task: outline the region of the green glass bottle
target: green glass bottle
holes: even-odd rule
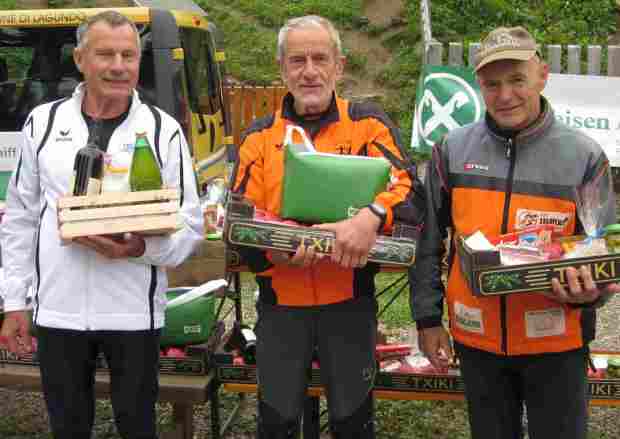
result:
[[[146,133],[136,133],[136,140],[130,170],[129,182],[131,191],[135,191],[158,190],[162,188],[162,179],[160,169],[149,142]]]

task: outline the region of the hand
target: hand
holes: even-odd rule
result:
[[[111,259],[118,259],[132,257],[141,257],[144,253],[146,244],[143,236],[136,233],[126,233],[122,235],[103,235],[75,238],[74,242],[78,243],[92,249],[98,253]]]
[[[585,265],[578,270],[572,267],[566,269],[565,274],[568,285],[568,289],[560,284],[557,278],[552,278],[552,290],[543,294],[550,298],[561,303],[582,304],[586,304],[594,302],[603,294],[608,294],[620,292],[620,285],[616,284],[608,284],[603,290],[599,289],[592,278],[591,272]]]
[[[314,227],[335,232],[336,236],[333,250],[331,256],[332,261],[340,265],[345,268],[356,268],[365,266],[368,260],[368,254],[370,250],[375,243],[377,235],[377,231],[380,224],[380,219],[367,208],[362,209],[352,218],[334,223],[329,223],[312,226]]]
[[[30,332],[30,326],[28,314],[24,311],[15,311],[5,313],[4,321],[0,333],[0,339],[7,344],[9,351],[16,354],[23,354],[32,352],[32,338]]]
[[[271,251],[271,261],[275,264],[284,264],[297,267],[307,268],[319,262],[325,255],[320,253],[315,252],[314,248],[305,246],[303,245],[299,245],[295,253],[291,255],[290,253],[279,251]]]
[[[448,367],[452,360],[454,355],[452,346],[450,340],[450,336],[443,326],[431,327],[433,328],[418,329],[418,346],[422,352],[434,367],[440,370],[444,370]]]

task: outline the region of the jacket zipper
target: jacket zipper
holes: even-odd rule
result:
[[[316,268],[311,266],[310,271],[312,286],[312,288],[314,300],[314,304],[317,305],[319,304],[319,300],[317,290],[316,284],[315,273]]]
[[[509,138],[507,142],[506,155],[507,159],[510,161],[505,194],[505,199],[501,229],[501,234],[506,234],[508,231],[508,227],[510,206],[516,161],[516,150],[514,138]],[[500,298],[500,312],[502,336],[501,343],[501,352],[507,355],[507,339],[508,335],[507,326],[507,297],[503,294]]]

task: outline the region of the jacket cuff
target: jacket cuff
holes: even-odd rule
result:
[[[430,328],[438,327],[442,326],[442,320],[441,316],[437,316],[435,317],[428,317],[420,319],[416,321],[416,326],[418,330]]]
[[[19,299],[9,299],[4,301],[3,310],[3,312],[22,311],[27,309],[25,297],[23,300]]]
[[[568,303],[568,306],[572,308],[583,309],[596,309],[601,307],[607,303],[611,297],[613,293],[612,294],[608,294],[602,293],[597,299],[592,302],[586,303]]]

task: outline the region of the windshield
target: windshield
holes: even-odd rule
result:
[[[83,78],[73,62],[73,50],[75,46],[75,28],[16,28],[0,27],[0,103],[0,131],[16,131],[20,130],[28,115],[35,106],[69,96]],[[148,65],[149,44],[144,44],[143,60],[148,62],[142,69],[138,90],[150,100],[148,95],[152,94],[154,85],[152,67]],[[141,28],[143,41],[147,38],[148,29]]]

